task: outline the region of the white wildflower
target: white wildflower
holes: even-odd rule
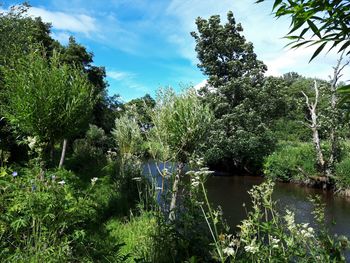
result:
[[[272,248],[278,248],[279,247],[278,243],[279,245],[280,240],[276,238],[273,237],[271,238]]]
[[[32,150],[33,150],[37,142],[37,137],[35,136],[33,137],[29,136],[27,137],[28,147]]]
[[[291,231],[295,230],[296,227],[295,222],[295,217],[294,213],[288,210],[286,210],[286,214],[287,213],[284,217],[285,220],[287,224],[287,228]]]
[[[226,255],[231,256],[233,256],[235,254],[235,250],[231,247],[226,247],[228,248],[223,249],[223,251]]]
[[[199,178],[198,174],[195,174],[191,179],[191,183],[192,187],[197,187],[200,183],[200,176]]]
[[[254,238],[249,245],[245,246],[244,248],[246,252],[254,254],[258,252],[259,251],[259,247],[256,243],[256,238]]]
[[[93,186],[94,186],[98,179],[97,177],[93,177],[91,180],[92,187]]]
[[[138,182],[142,180],[142,178],[140,177],[133,177],[132,180],[137,181],[138,181]]]
[[[62,180],[58,182],[58,184],[63,185],[66,183],[64,182],[66,181]]]

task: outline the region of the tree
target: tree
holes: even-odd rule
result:
[[[86,73],[90,82],[94,87],[93,95],[96,99],[96,102],[94,106],[93,111],[91,123],[95,124],[100,127],[102,127],[105,131],[109,132],[112,130],[114,121],[117,116],[115,110],[121,103],[119,102],[117,97],[108,97],[107,90],[108,84],[105,79],[106,77],[106,73],[105,68],[93,65],[93,53],[87,51],[86,47],[76,42],[75,38],[70,36],[68,45],[61,48],[60,52],[62,53],[62,61],[70,65],[74,65],[80,68],[84,72]]]
[[[27,55],[19,59],[16,63],[13,68],[5,68],[5,89],[1,94],[5,102],[2,106],[2,111],[7,120],[11,123],[13,127],[18,129],[24,133],[33,136],[38,136],[43,142],[48,143],[52,158],[54,145],[57,140],[61,140],[69,138],[75,135],[85,127],[90,117],[91,110],[94,104],[94,99],[92,95],[93,89],[86,76],[79,68],[70,66],[61,62],[59,53],[54,52],[51,58],[47,59],[45,53],[38,50],[34,50]],[[61,153],[64,159],[65,148],[64,146]]]
[[[265,100],[271,90],[267,85],[264,89],[264,74],[266,67],[257,57],[253,50],[253,43],[247,42],[242,33],[242,26],[235,21],[231,11],[227,15],[228,23],[221,25],[220,16],[212,16],[208,20],[200,18],[196,20],[198,32],[191,33],[195,39],[197,55],[200,62],[198,66],[208,77],[208,87],[203,91],[205,100],[214,111],[215,120],[207,140],[206,158],[210,165],[220,166],[228,164],[237,168],[251,168],[258,169],[264,156],[273,148],[274,140],[268,124],[268,115],[261,113],[270,107]]]
[[[138,119],[139,125],[141,129],[144,133],[148,131],[152,126],[152,122],[150,114],[150,110],[154,108],[156,103],[154,99],[148,94],[146,94],[146,95],[140,98],[134,99],[124,104],[124,108],[128,111],[128,108],[134,108],[138,116]]]
[[[342,57],[350,54],[350,2],[346,0],[287,0],[275,0],[273,8],[276,17],[291,16],[291,29],[285,37],[290,40],[291,48],[297,48],[301,46],[318,46],[311,58],[310,61],[319,55],[324,48],[328,45],[328,51],[337,48]],[[350,85],[343,85],[338,87],[338,92],[343,95],[342,104],[349,104],[350,98]],[[332,86],[336,87],[338,77],[331,80]],[[344,67],[343,65],[336,66],[340,69]],[[259,0],[256,3],[262,2],[266,0]],[[346,61],[344,65],[349,64]],[[312,34],[307,35],[308,32]]]
[[[170,89],[159,91],[154,109],[151,111],[152,129],[147,133],[149,146],[151,154],[155,160],[161,160],[165,165],[168,161],[174,166],[177,164],[176,172],[172,175],[172,193],[169,218],[172,221],[175,217],[175,212],[178,190],[181,179],[183,175],[183,171],[184,165],[199,147],[207,132],[212,119],[212,114],[208,106],[203,104],[194,90],[189,90],[183,94],[177,95]],[[158,169],[162,178],[162,189],[165,176],[168,175],[166,171],[166,164],[163,171]]]
[[[291,16],[291,29],[286,38],[290,39],[291,41],[290,45],[294,48],[305,45],[317,45],[318,47],[314,53],[310,60],[314,58],[325,48],[327,44],[330,44],[329,50],[337,47],[339,52],[347,50],[347,56],[350,52],[350,27],[349,29],[350,19],[349,11],[350,9],[350,2],[346,0],[275,0],[273,7],[274,13],[276,17]],[[266,0],[258,0],[257,4]],[[308,37],[307,33],[312,33]],[[295,32],[298,32],[295,36]]]

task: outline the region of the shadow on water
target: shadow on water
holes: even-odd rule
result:
[[[338,196],[334,196],[332,192],[319,189],[310,188],[288,183],[276,183],[273,196],[274,200],[278,202],[278,208],[283,215],[286,208],[295,212],[297,222],[313,222],[313,216],[311,213],[313,208],[312,204],[308,201],[308,196],[320,195],[326,206],[326,218],[327,226],[331,233],[350,237],[350,200]],[[214,176],[209,178],[206,184],[210,201],[216,206],[221,206],[224,213],[224,217],[231,229],[236,229],[236,227],[247,215],[246,210],[249,210],[251,206],[249,194],[247,192],[252,187],[263,182],[263,178],[251,176]],[[346,256],[350,263],[350,251],[347,251]],[[313,224],[312,225],[317,228],[317,225]],[[246,203],[246,207],[242,206]]]

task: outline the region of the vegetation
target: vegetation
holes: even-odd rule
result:
[[[265,77],[266,66],[258,59],[251,43],[244,38],[242,26],[236,22],[232,12],[228,12],[226,24],[222,24],[219,16],[196,20],[197,32],[193,32],[200,68],[208,78],[208,85],[199,91],[189,88],[179,93],[170,88],[159,90],[155,100],[149,95],[124,103],[118,102],[118,96],[108,97],[104,68],[93,65],[93,55],[71,37],[65,47],[50,37],[50,25],[25,15],[28,5],[20,5],[11,9],[8,13],[0,13],[0,122],[0,262],[311,262],[345,262],[344,251],[350,245],[346,237],[331,235],[326,226],[324,206],[317,197],[311,200],[315,222],[297,223],[293,211],[279,209],[272,196],[276,180],[303,183],[330,189],[337,193],[348,194],[350,190],[349,134],[346,117],[349,111],[338,106],[337,88],[346,57],[345,51],[334,68],[334,75],[331,81],[306,78],[296,73],[290,73],[280,77]],[[211,169],[225,170],[258,175],[263,173],[268,180],[248,191],[253,205],[237,229],[230,230],[225,221],[225,211],[212,206],[206,188],[206,181],[212,173]],[[276,15],[292,14],[294,30],[306,24],[310,27],[295,40],[300,41],[309,29],[321,39],[314,43],[336,41],[334,47],[343,42],[342,50],[347,48],[346,30],[337,28],[343,23],[341,10],[349,6],[343,1],[275,1]],[[316,14],[326,5],[328,12],[323,20]],[[62,149],[59,163],[55,154]],[[339,35],[329,35],[331,30],[335,31]]]

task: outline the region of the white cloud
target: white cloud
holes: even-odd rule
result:
[[[64,31],[67,31],[77,33],[82,33],[88,36],[92,33],[97,32],[96,19],[90,16],[83,14],[70,14],[62,12],[54,11],[50,11],[43,8],[31,7],[27,13],[31,16],[36,17],[40,16],[44,22],[52,23],[53,29]]]
[[[199,90],[203,88],[208,84],[207,80],[204,80],[194,86],[193,88],[196,90]]]
[[[122,71],[111,70],[107,70],[107,76],[112,83],[111,84],[110,91],[112,88],[114,92],[119,93],[120,89],[120,88],[133,90],[133,93],[138,93],[142,94],[146,93],[150,93],[150,89],[148,88],[144,85],[139,83],[136,78],[136,74],[130,72]],[[125,99],[123,96],[123,99],[130,100],[130,98],[126,96]]]
[[[340,55],[335,52],[331,52],[328,54],[321,54],[313,61],[309,64],[309,60],[316,48],[314,47],[308,49],[302,48],[295,50],[284,49],[283,47],[288,43],[283,37],[288,31],[290,21],[288,17],[277,19],[271,14],[272,3],[269,0],[261,4],[254,4],[254,1],[210,0],[205,1],[197,0],[171,0],[166,12],[168,16],[172,16],[174,20],[172,25],[165,28],[168,30],[168,41],[177,46],[181,56],[191,61],[194,66],[198,62],[194,48],[196,44],[188,32],[196,30],[195,20],[198,16],[206,18],[217,14],[221,16],[222,23],[226,23],[226,15],[229,10],[233,11],[236,21],[242,23],[244,30],[243,35],[254,44],[256,54],[268,67],[267,75],[281,75],[290,71],[294,71],[309,77],[316,77],[326,79],[332,74],[332,69]],[[344,80],[349,79],[350,66],[344,72]]]
[[[286,49],[270,54],[265,54],[266,58],[264,61],[268,68],[267,75],[271,75],[278,76],[292,71],[297,72],[305,76],[314,78],[319,78],[329,80],[333,73],[333,67],[336,65],[340,55],[334,50],[328,53],[329,54],[322,53],[312,61],[310,63],[309,61],[315,50],[314,46],[313,48]],[[348,65],[343,71],[343,78],[340,79],[345,81],[349,79],[350,73],[350,68]],[[342,61],[345,62],[345,59]]]
[[[171,20],[167,21],[172,25],[168,25],[165,30],[169,30],[168,41],[176,45],[179,49],[179,53],[185,58],[191,61],[193,65],[196,65],[198,61],[194,50],[195,46],[195,41],[189,34],[196,29],[195,20],[199,16],[207,19],[210,15],[219,14],[224,16],[234,5],[232,0],[223,0],[219,1],[215,0],[209,0],[205,1],[199,0],[186,1],[182,0],[172,0],[169,5],[166,11],[166,15],[174,18],[174,20],[171,24]]]
[[[52,32],[51,34],[52,38],[53,38],[60,42],[61,44],[66,45],[69,43],[69,38],[71,35],[66,32]]]
[[[118,81],[124,80],[127,79],[133,78],[134,75],[128,72],[116,71],[107,71],[107,76],[112,79]]]

